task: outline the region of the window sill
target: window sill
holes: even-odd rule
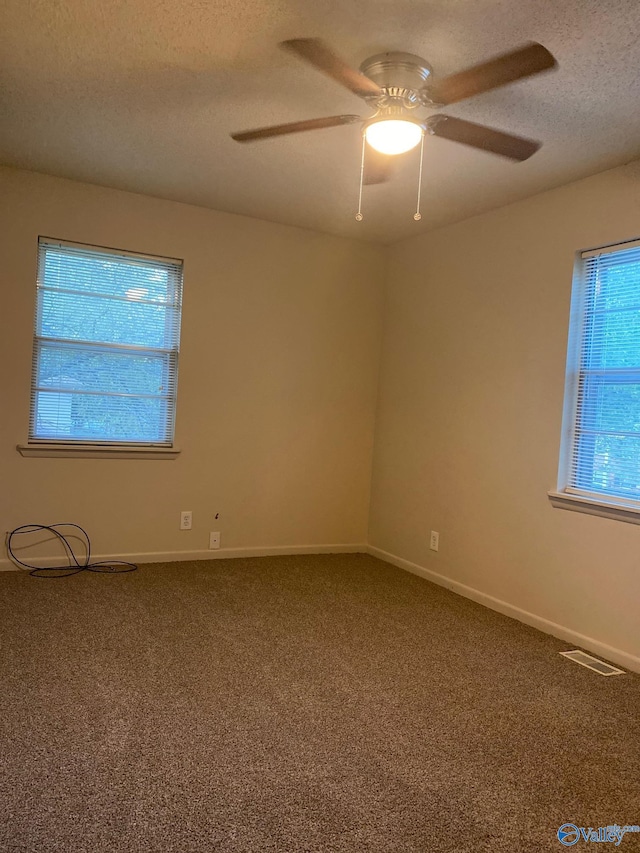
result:
[[[27,445],[17,445],[16,449],[24,457],[57,458],[86,458],[145,459],[170,460],[177,458],[181,450],[171,448],[104,445],[58,444],[29,444]]]
[[[550,491],[547,496],[554,507],[636,524],[640,524],[640,509],[609,502],[603,499],[594,499],[567,493]]]

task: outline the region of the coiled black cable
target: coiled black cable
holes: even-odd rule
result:
[[[34,577],[47,577],[51,578],[66,577],[85,571],[104,573],[123,573],[137,570],[137,565],[129,562],[113,560],[91,563],[91,544],[87,532],[77,524],[69,523],[60,523],[51,525],[29,524],[20,526],[7,534],[6,546],[8,555],[12,562],[22,568],[29,569],[29,574]],[[31,565],[19,559],[13,551],[12,544],[15,537],[39,532],[48,531],[56,536],[63,545],[69,561],[67,565],[50,566],[44,567]],[[57,528],[74,528],[80,532],[84,538],[86,553],[84,560],[80,560],[76,555],[67,537],[60,532]]]

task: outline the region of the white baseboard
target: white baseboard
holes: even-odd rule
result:
[[[564,641],[592,652],[607,660],[617,664],[626,669],[640,673],[640,658],[577,632],[517,607],[417,564],[373,546],[369,545],[366,550],[371,555],[428,580],[480,604]]]
[[[132,553],[126,554],[92,555],[92,561],[119,560],[138,564],[183,561],[208,560],[288,555],[347,553],[367,553],[367,544],[332,544],[330,545],[308,545],[276,546],[233,548],[224,548],[216,550],[204,550]],[[43,566],[51,565],[60,560],[60,555],[53,557],[23,558],[35,566]],[[8,559],[1,559],[0,564],[0,571],[16,571],[20,569]]]

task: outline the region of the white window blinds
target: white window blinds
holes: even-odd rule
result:
[[[574,295],[574,321],[578,326],[573,335],[577,352],[569,353],[569,385],[575,403],[569,452],[566,491],[584,495],[600,495],[622,504],[640,506],[640,244],[634,243],[584,253]]]
[[[40,238],[31,398],[30,441],[41,441],[172,446],[174,430],[182,288],[182,262]]]

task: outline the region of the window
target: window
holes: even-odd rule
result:
[[[565,495],[602,504],[609,504],[640,512],[640,241],[582,253],[575,276],[568,358],[562,457],[559,490]]]
[[[172,447],[174,431],[182,285],[182,262],[40,238],[31,398],[30,442],[130,445]]]

